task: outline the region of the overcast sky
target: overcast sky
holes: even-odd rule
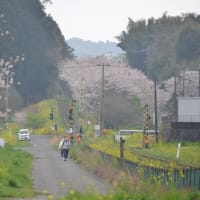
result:
[[[173,16],[191,12],[195,13],[200,14],[200,0],[52,0],[53,3],[47,7],[46,12],[52,16],[59,26],[66,40],[71,38],[76,37],[86,40],[96,41],[117,41],[114,36],[118,36],[124,29],[126,32],[126,28],[128,23],[128,16],[135,21],[142,19],[147,19],[151,17],[157,18],[161,17],[164,12],[167,11],[168,15]]]

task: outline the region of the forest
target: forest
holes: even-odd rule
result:
[[[0,1],[0,35],[1,33],[0,42],[0,60],[1,58],[0,68],[3,80],[10,84],[17,92],[22,100],[24,106],[34,102],[50,97],[55,93],[56,93],[60,85],[58,77],[59,73],[58,64],[62,59],[71,59],[74,57],[73,50],[66,42],[57,24],[53,19],[53,18],[45,13],[45,4],[49,1],[43,1],[42,3],[38,0],[17,0],[13,1]]]
[[[199,69],[200,53],[200,15],[193,13],[183,14],[180,16],[168,16],[166,11],[162,17],[157,19],[151,18],[145,20],[133,21],[130,17],[129,19],[126,31],[122,31],[120,35],[116,37],[119,41],[118,46],[125,52],[128,63],[134,68],[138,69],[145,73],[151,80],[161,81],[166,80],[172,77],[179,75],[180,71],[189,70],[195,70]]]

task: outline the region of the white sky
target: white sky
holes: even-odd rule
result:
[[[53,4],[47,6],[46,12],[52,16],[59,26],[66,40],[71,38],[76,37],[86,40],[96,41],[113,41],[117,42],[114,36],[119,36],[122,31],[126,29],[128,22],[128,16],[135,21],[142,19],[147,19],[151,17],[157,18],[161,17],[164,12],[167,11],[168,15],[173,16],[191,12],[195,13],[200,14],[200,0],[52,0]]]

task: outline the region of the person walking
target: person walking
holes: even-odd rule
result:
[[[58,150],[60,153],[60,158],[63,159],[64,158],[63,153],[63,149],[62,148],[63,142],[65,137],[63,135],[63,137],[60,141],[58,146]]]
[[[61,146],[63,153],[63,157],[64,161],[66,161],[68,157],[69,151],[69,149],[71,145],[71,143],[67,136],[66,137],[65,135],[64,140],[62,144],[62,148]]]
[[[81,134],[79,132],[76,136],[76,140],[79,144],[81,140]]]
[[[145,148],[149,148],[149,136],[147,132],[144,137]]]

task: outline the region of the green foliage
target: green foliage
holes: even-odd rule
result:
[[[141,148],[143,143],[143,133],[136,133],[129,136],[125,136],[125,149],[127,149],[124,154],[125,159],[141,164],[141,160],[143,163],[143,159],[139,159],[141,154],[143,156],[149,156],[153,158],[152,160],[146,159],[145,164],[149,166],[154,165],[152,166],[159,167],[166,167],[167,165],[174,168],[176,166],[178,167],[183,166],[187,167],[188,166],[199,167],[200,159],[199,155],[200,143],[188,143],[182,146],[180,151],[180,155],[179,159],[176,159],[177,147],[178,143],[155,143],[155,136],[150,136],[150,149]],[[109,135],[103,137],[97,138],[93,138],[90,142],[90,147],[91,147],[100,151],[106,152],[108,154],[116,157],[120,156],[119,146],[119,142],[113,142],[113,137]],[[164,161],[159,163],[156,159],[166,160],[167,162]]]
[[[192,26],[188,26],[182,30],[178,39],[176,51],[177,51],[176,55],[178,62],[184,62],[182,61],[190,62],[198,59],[200,52],[200,27],[196,28],[196,27],[193,28]]]
[[[110,129],[104,129],[103,132],[104,135],[113,135],[114,133],[114,131]]]
[[[35,193],[32,187],[31,174],[31,165],[32,157],[31,155],[20,150],[18,150],[14,149],[9,146],[5,146],[7,147],[3,149],[0,149],[0,178],[0,198],[5,197],[30,197],[34,195],[35,195]]]
[[[94,193],[89,192],[82,194],[74,190],[70,190],[71,192],[70,194],[65,197],[59,200],[75,200],[73,199],[80,200],[89,200],[87,199],[97,200],[101,199],[102,200],[126,200],[193,200],[195,199],[185,192],[182,193],[178,191],[173,191],[165,192],[161,194],[158,191],[155,195],[152,190],[152,192],[132,192],[128,193],[124,191],[119,191],[117,192],[104,195],[100,194]],[[200,196],[200,195],[198,192],[194,192],[195,195],[193,196],[196,196],[195,200],[199,200]]]
[[[16,64],[14,68],[15,76],[15,84],[18,91],[23,98],[25,105],[46,98],[48,95],[49,89],[54,83],[58,81],[58,71],[57,64],[60,60],[73,58],[73,49],[67,45],[63,36],[58,26],[54,20],[44,12],[44,8],[39,0],[32,0],[28,1],[24,0],[18,0],[14,2],[6,1],[0,1],[0,15],[4,13],[5,19],[5,23],[0,23],[0,30],[8,30],[10,33],[10,37],[0,37],[0,58],[6,58],[15,57],[19,55],[24,55],[25,60],[23,62]],[[20,80],[20,85],[16,84]]]
[[[1,138],[3,138],[4,139],[6,144],[12,145],[16,144],[17,140],[18,140],[17,135],[18,129],[19,131],[19,126],[14,123],[9,123],[9,129],[5,129],[1,130]]]
[[[110,160],[107,162],[98,154],[96,152],[88,151],[84,143],[92,142],[88,139],[90,138],[86,138],[80,142],[84,144],[79,145],[75,144],[72,149],[73,153],[73,158],[79,163],[80,163],[86,167],[91,171],[95,171],[96,174],[99,174],[106,179],[106,181],[112,184],[113,188],[113,192],[109,192],[105,194],[98,194],[95,190],[84,192],[86,193],[81,193],[77,191],[70,187],[68,194],[64,197],[62,197],[62,200],[77,199],[77,200],[90,199],[90,198],[96,200],[103,199],[107,200],[108,199],[118,200],[125,199],[130,200],[128,199],[135,200],[170,200],[174,199],[179,200],[196,200],[200,199],[200,192],[198,191],[183,190],[179,190],[173,187],[164,187],[160,184],[152,184],[152,182],[147,180],[148,179],[143,179],[142,175],[135,173],[134,176],[130,174],[131,173],[120,169]],[[102,137],[105,139],[97,138],[97,142],[107,143],[108,138],[111,139],[111,137]],[[109,145],[109,149],[114,147]]]
[[[167,16],[167,13],[164,13],[162,17],[157,19],[151,18],[146,21],[142,20],[135,22],[131,19],[129,19],[127,27],[127,32],[123,31],[117,38],[119,41],[118,46],[126,52],[127,59],[129,63],[132,67],[137,68],[146,74],[150,79],[159,81],[168,79],[177,74],[186,67],[192,69],[199,64],[199,58],[200,24],[199,26],[200,19],[200,15],[190,14],[185,14],[181,16],[174,16],[176,17]],[[187,63],[187,66],[183,63]]]
[[[143,119],[143,109],[139,98],[135,96],[131,97],[126,94],[125,92],[123,93],[119,93],[116,91],[106,91],[105,93],[104,104],[107,109],[104,110],[104,127],[108,128],[109,129],[116,129],[122,127],[129,127],[133,126],[136,127],[141,126]]]
[[[27,113],[26,122],[25,120],[24,126],[29,128],[32,129],[33,129],[33,133],[38,134],[48,134],[52,133],[51,126],[55,124],[54,123],[57,123],[58,130],[57,133],[64,133],[64,128],[63,122],[60,115],[59,116],[58,104],[56,100],[51,99],[49,100],[45,100],[33,105],[29,107],[29,111]],[[52,111],[53,108],[54,118],[54,122],[52,125],[52,120],[49,119],[49,115]]]
[[[36,113],[33,113],[27,116],[25,126],[28,127],[32,128],[33,129],[37,129],[42,128],[46,121],[46,118],[43,118],[40,114]]]

